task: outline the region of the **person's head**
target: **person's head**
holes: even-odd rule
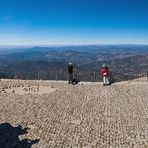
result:
[[[69,61],[69,65],[72,65],[71,61],[70,63]]]
[[[105,64],[103,64],[102,67],[105,68],[108,66]]]

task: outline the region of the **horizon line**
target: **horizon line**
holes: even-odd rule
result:
[[[46,44],[48,45],[41,44],[25,45],[26,44],[22,45],[17,44],[15,45],[4,45],[0,44],[0,47],[59,47],[74,46],[104,46],[111,45],[109,46],[114,45],[129,45],[133,46],[131,45],[144,46],[148,46],[148,44],[140,43],[135,44],[137,43],[133,44],[135,43],[116,43],[118,44],[114,43],[103,43],[105,44],[101,43],[99,44]]]

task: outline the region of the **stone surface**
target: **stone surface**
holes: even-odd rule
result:
[[[32,148],[147,148],[148,146],[148,83],[144,82],[122,82],[116,83],[110,86],[103,87],[101,83],[89,83],[83,82],[82,85],[68,85],[67,82],[61,81],[31,81],[9,80],[0,80],[0,88],[5,87],[2,85],[9,86],[4,88],[5,94],[0,90],[0,128],[3,123],[8,123],[14,127],[19,125],[23,128],[29,128],[27,133],[20,136],[16,140],[31,139],[29,140],[40,139],[32,144]],[[16,93],[18,89],[24,89],[24,87],[29,88],[33,87],[32,92],[36,87],[37,93],[32,93],[22,94]],[[44,89],[52,88],[57,90],[49,93],[38,93]],[[15,92],[8,91],[10,86]],[[10,145],[12,148],[14,141]],[[13,87],[15,86],[22,86],[20,87]]]

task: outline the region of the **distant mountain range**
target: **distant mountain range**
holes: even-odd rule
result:
[[[2,76],[6,75],[10,77],[14,77],[15,73],[28,71],[33,73],[42,70],[48,71],[53,70],[62,70],[66,71],[67,66],[68,62],[72,62],[75,66],[75,70],[84,71],[100,71],[102,63],[106,63],[109,67],[111,71],[126,73],[130,72],[135,73],[148,73],[148,45],[93,45],[87,46],[78,46],[48,47],[44,47],[22,48],[10,49],[0,48],[0,72]]]

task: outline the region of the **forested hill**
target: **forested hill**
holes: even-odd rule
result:
[[[103,63],[106,63],[109,67],[111,71],[113,71],[125,73],[129,72],[138,73],[148,73],[148,46],[144,45],[103,45],[95,46],[73,46],[51,47],[40,47],[22,48],[8,49],[0,47],[0,73],[2,78],[5,74],[10,77],[14,77],[14,73],[21,72],[29,71],[30,73],[37,72],[42,70],[46,71],[55,70],[59,71],[60,70],[66,71],[68,61],[74,63],[75,70],[84,71],[98,71]]]

